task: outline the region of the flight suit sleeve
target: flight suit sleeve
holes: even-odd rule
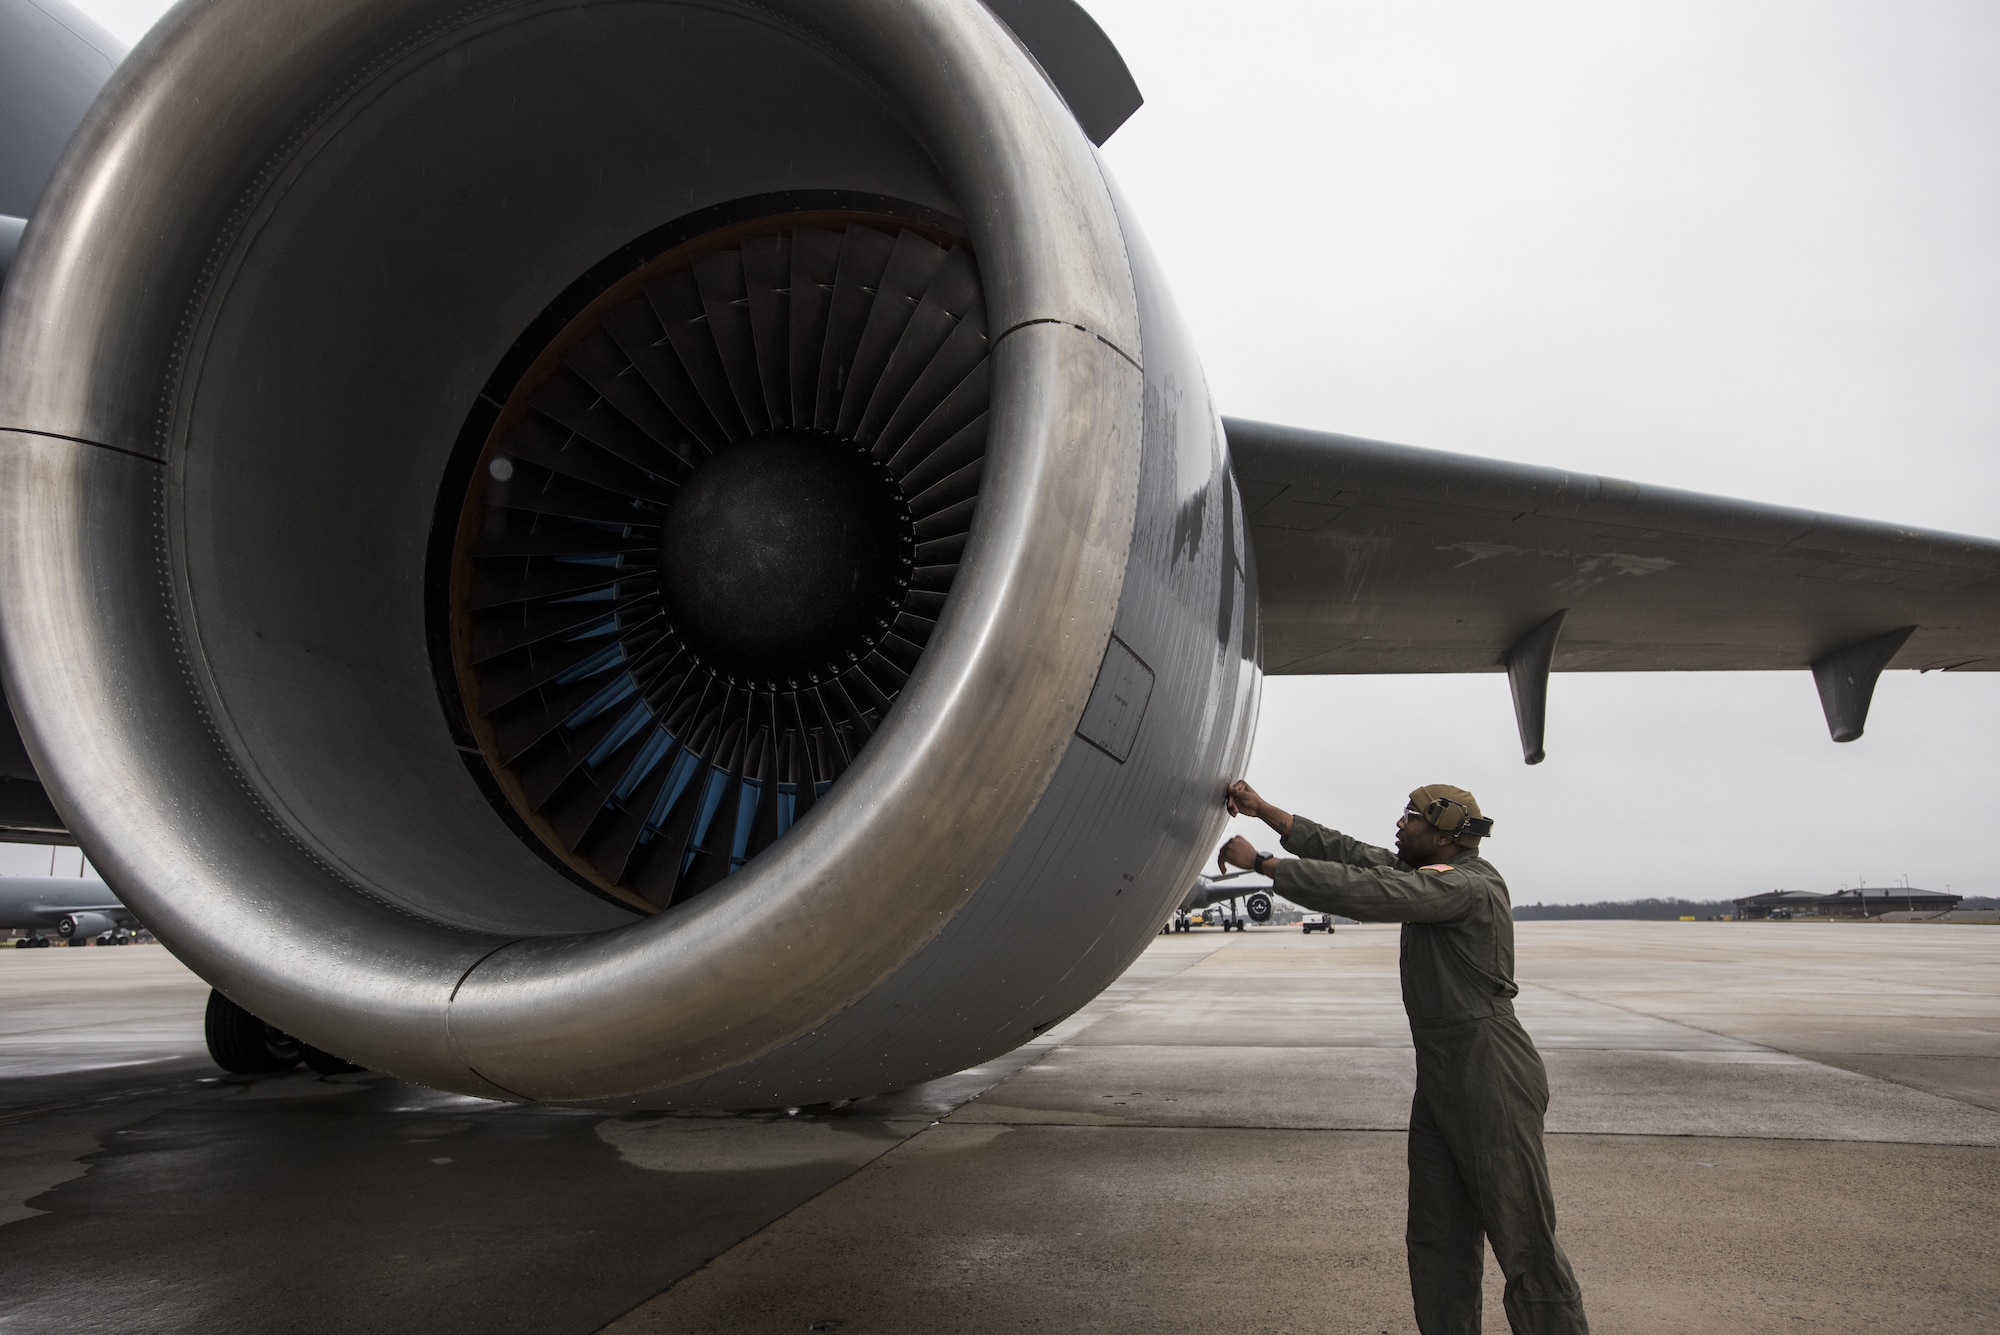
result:
[[[1297,857],[1356,866],[1392,867],[1400,862],[1391,850],[1366,844],[1300,816],[1294,816],[1291,831],[1281,840],[1281,846]]]
[[[1469,916],[1481,902],[1483,891],[1476,874],[1445,866],[1431,870],[1415,870],[1393,861],[1388,865],[1315,858],[1309,855],[1279,862],[1271,871],[1275,891],[1289,901],[1315,911],[1341,914],[1363,922],[1447,923]],[[1337,852],[1359,851],[1384,853],[1315,826],[1300,840],[1301,820],[1284,843],[1288,851],[1296,851],[1294,844]],[[1313,844],[1314,836],[1325,836],[1329,842]]]

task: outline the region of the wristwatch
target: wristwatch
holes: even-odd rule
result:
[[[1262,875],[1262,863],[1268,859],[1276,861],[1276,855],[1268,852],[1259,851],[1253,856],[1252,873]]]

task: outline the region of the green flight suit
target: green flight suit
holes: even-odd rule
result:
[[[1417,1323],[1423,1335],[1476,1335],[1481,1330],[1483,1235],[1490,1241],[1506,1280],[1504,1303],[1510,1326],[1519,1335],[1568,1335],[1587,1331],[1579,1286],[1555,1235],[1555,1215],[1542,1138],[1548,1090],[1544,1064],[1513,1012],[1513,929],[1508,891],[1498,872],[1473,850],[1460,849],[1445,863],[1418,871],[1402,863],[1393,851],[1362,843],[1299,817],[1282,846],[1298,858],[1275,864],[1276,892],[1303,907],[1371,922],[1402,922],[1400,975],[1416,1055],[1417,1085],[1408,1130],[1409,1189],[1406,1246]]]

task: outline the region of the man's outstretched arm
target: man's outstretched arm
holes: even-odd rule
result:
[[[1465,917],[1476,907],[1483,893],[1473,876],[1440,863],[1436,870],[1414,870],[1392,860],[1390,865],[1358,865],[1302,857],[1264,863],[1277,894],[1294,903],[1321,912],[1337,913],[1365,922],[1447,923]],[[1345,838],[1327,830],[1332,838]]]
[[[1342,914],[1366,922],[1451,922],[1467,915],[1478,903],[1481,892],[1474,878],[1446,863],[1420,870],[1406,868],[1392,855],[1297,818],[1284,846],[1296,852],[1295,843],[1325,843],[1336,850],[1380,854],[1387,860],[1367,863],[1308,857],[1262,859],[1262,872],[1271,876],[1276,894],[1314,911]],[[1259,859],[1255,847],[1238,835],[1225,844],[1219,856],[1222,863],[1251,869]]]
[[[1226,805],[1231,814],[1260,819],[1281,837],[1283,847],[1296,856],[1360,866],[1393,866],[1398,862],[1395,854],[1389,850],[1364,843],[1283,810],[1260,795],[1244,781],[1238,780],[1227,791]]]

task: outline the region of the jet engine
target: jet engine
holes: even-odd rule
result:
[[[1088,100],[999,15],[1068,6],[943,0],[195,0],[172,11],[122,65],[72,141],[26,231],[0,303],[0,581],[6,679],[30,754],[59,811],[134,913],[235,1004],[302,1042],[427,1084],[492,1097],[758,1108],[854,1098],[948,1073],[1014,1047],[1092,998],[1147,945],[1221,832],[1221,784],[1243,765],[1259,687],[1255,580],[1219,420],[1159,273],[1079,121]]]
[[[96,912],[80,912],[66,915],[59,920],[56,926],[57,933],[63,940],[88,940],[114,930],[118,923],[108,915]]]
[[[1270,895],[1261,891],[1250,893],[1245,899],[1245,911],[1251,921],[1261,924],[1269,922],[1273,915],[1273,901]]]

